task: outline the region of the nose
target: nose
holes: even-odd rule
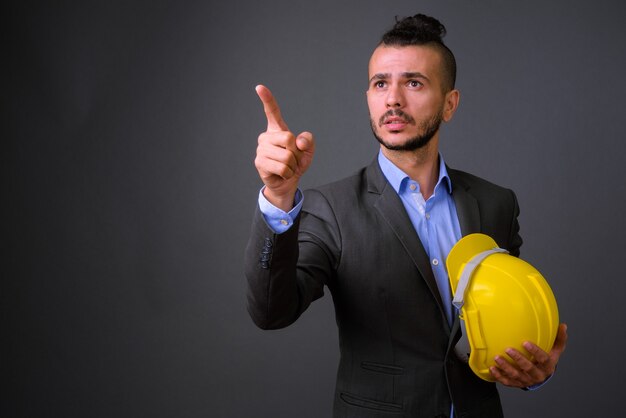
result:
[[[389,108],[399,108],[403,106],[404,100],[401,88],[397,85],[391,85],[388,89],[386,101],[386,106]]]

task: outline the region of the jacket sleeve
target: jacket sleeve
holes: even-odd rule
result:
[[[318,192],[307,192],[304,206],[291,228],[283,233],[277,234],[268,227],[258,207],[255,212],[249,240],[245,252],[245,273],[247,280],[247,307],[252,320],[260,329],[276,329],[285,327],[296,321],[312,302],[324,295],[323,287],[333,278],[339,252],[338,247],[338,235],[335,218],[326,200]]]
[[[510,233],[508,249],[509,253],[514,256],[519,257],[520,253],[520,248],[523,242],[523,241],[519,233],[520,229],[518,219],[520,211],[517,199],[515,194],[511,189],[509,191],[512,197],[513,203],[513,209],[510,229]]]

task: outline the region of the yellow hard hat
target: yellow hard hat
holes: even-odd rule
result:
[[[552,291],[540,272],[528,263],[516,257],[509,255],[507,251],[499,248],[492,238],[483,234],[471,234],[460,239],[449,253],[446,263],[452,291],[454,295],[453,305],[458,309],[461,322],[462,337],[455,349],[459,357],[468,362],[470,367],[475,374],[486,381],[495,381],[488,369],[495,364],[495,355],[504,356],[506,348],[514,348],[531,360],[531,356],[522,346],[523,342],[528,341],[532,342],[545,351],[549,352],[555,340],[559,323],[557,303]]]

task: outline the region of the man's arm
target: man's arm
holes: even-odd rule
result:
[[[267,218],[258,207],[255,213],[251,233],[245,255],[245,270],[248,281],[248,310],[253,320],[260,328],[267,329],[284,327],[296,320],[312,300],[323,295],[323,282],[316,278],[305,277],[296,270],[299,257],[298,235],[300,216],[295,216],[299,209],[296,200],[299,180],[311,163],[315,146],[313,136],[305,131],[296,137],[288,128],[281,115],[280,109],[270,90],[263,86],[257,86],[256,91],[262,102],[267,119],[267,130],[259,135],[255,165],[264,185],[260,199],[261,205],[266,198],[270,209],[279,214],[278,219]],[[289,215],[290,211],[295,218],[279,215]],[[278,222],[271,228],[272,220]]]
[[[247,301],[248,310],[255,324],[263,329],[275,329],[290,325],[304,312],[313,300],[323,296],[323,288],[332,278],[341,253],[338,226],[331,207],[321,193],[310,191],[307,195],[307,206],[295,219],[292,226],[280,233],[273,230],[268,223],[265,216],[258,207],[255,213],[250,237],[245,255],[245,270],[248,286]]]
[[[512,256],[519,257],[520,253],[520,248],[523,242],[523,241],[519,233],[520,229],[518,218],[520,213],[519,205],[515,194],[511,189],[509,191],[512,197],[513,203],[513,210],[511,223],[510,230],[510,235],[508,247],[507,249]]]
[[[567,324],[560,324],[555,341],[551,350],[547,353],[533,343],[528,341],[523,343],[524,348],[532,357],[532,361],[513,348],[506,350],[506,355],[513,361],[512,365],[503,355],[495,357],[496,365],[490,368],[491,375],[503,385],[527,389],[536,389],[548,380],[554,373],[561,354],[565,350],[567,339]],[[514,207],[510,230],[509,251],[511,255],[519,256],[522,239],[519,234],[519,228],[518,218],[520,211],[515,193],[511,191]]]

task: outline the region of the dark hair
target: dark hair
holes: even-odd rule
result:
[[[442,39],[446,34],[445,26],[436,19],[432,17],[421,14],[417,14],[411,17],[407,17],[400,20],[396,16],[396,22],[392,29],[383,34],[379,45],[392,46],[402,46],[425,45],[432,46],[440,53],[443,60],[443,69],[445,85],[447,91],[454,89],[456,78],[456,61],[454,56],[450,49],[443,43]]]

